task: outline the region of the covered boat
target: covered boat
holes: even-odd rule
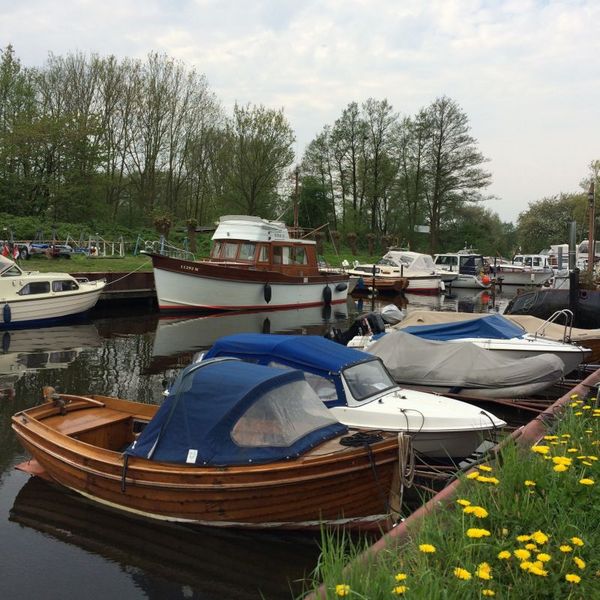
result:
[[[196,261],[147,252],[152,260],[159,310],[172,312],[285,309],[336,304],[346,302],[349,276],[343,273],[320,272],[315,241],[291,238],[284,223],[262,219],[254,216],[223,216],[212,238],[214,242],[209,259]]]
[[[363,435],[356,445],[347,431],[320,402],[300,371],[275,369],[235,360],[219,360],[193,364],[182,371],[160,407],[105,397],[58,394],[51,388],[45,390],[46,403],[15,414],[11,425],[18,438],[52,480],[95,501],[125,511],[157,519],[235,527],[271,527],[294,528],[318,527],[320,523],[389,523],[392,481],[398,464],[398,436],[375,435],[367,446]]]
[[[547,388],[562,378],[564,365],[561,359],[552,354],[544,354],[517,360],[493,353],[470,342],[448,343],[444,341],[436,341],[415,336],[405,330],[395,330],[384,335],[366,348],[367,352],[381,359],[395,380],[400,383],[442,393],[459,393],[464,396],[495,398],[503,398],[532,395]]]
[[[307,380],[324,403],[342,423],[355,428],[405,432],[412,436],[414,449],[430,458],[441,459],[459,459],[470,455],[480,445],[483,438],[493,435],[495,430],[504,426],[505,422],[488,412],[461,401],[414,390],[402,389],[392,379],[380,360],[364,352],[346,347],[318,336],[250,334],[239,334],[220,338],[203,358],[232,356],[261,364],[303,370]]]
[[[404,331],[424,339],[453,342],[471,342],[483,348],[513,359],[518,359],[545,354],[553,354],[563,361],[565,374],[570,373],[582,363],[588,362],[591,353],[590,349],[578,345],[537,337],[529,334],[519,325],[497,314],[491,314],[480,318],[439,324],[402,327]]]

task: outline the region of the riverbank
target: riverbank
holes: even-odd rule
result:
[[[597,525],[597,513],[600,500],[598,453],[600,442],[600,412],[596,396],[587,393],[600,377],[597,371],[583,383],[558,401],[503,448],[496,461],[478,466],[431,501],[373,547],[354,544],[344,537],[326,535],[315,586],[322,585],[313,597],[332,598],[344,597],[374,600],[402,596],[423,599],[439,598],[456,599],[489,597],[506,598],[591,598],[596,596],[600,578],[600,560],[595,549],[600,545],[600,531]]]

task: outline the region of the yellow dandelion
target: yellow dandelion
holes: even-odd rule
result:
[[[478,471],[474,471],[466,475],[467,480],[468,479],[476,479],[480,476]]]
[[[552,458],[552,461],[556,464],[562,464],[567,466],[571,466],[572,462],[572,459],[567,457],[561,456],[556,456]]]
[[[582,460],[581,464],[586,466],[590,466],[590,468],[594,464],[586,460]]]
[[[559,546],[559,550],[564,553],[567,553],[572,552],[573,548],[571,546],[564,544]]]
[[[495,591],[491,589],[487,588],[485,588],[481,590],[481,594],[484,596],[488,597],[492,597],[495,596]]]
[[[575,453],[579,452],[579,449],[577,448],[568,448],[567,451],[569,453]]]
[[[494,485],[498,485],[500,483],[498,479],[495,477],[480,476],[476,478],[476,481],[484,483],[490,483]]]
[[[472,538],[478,538],[487,537],[491,535],[491,534],[488,530],[479,528],[469,528],[466,532],[467,537]]]
[[[565,580],[570,583],[578,584],[581,580],[581,577],[576,574],[567,573],[565,576]]]
[[[470,506],[471,504],[472,503],[468,500],[464,499],[460,498],[462,499],[457,499],[456,502],[460,505],[464,507]]]
[[[344,597],[349,595],[350,593],[350,586],[346,584],[337,584],[335,588],[335,592],[336,596],[340,597]]]
[[[430,544],[424,543],[425,544],[420,544],[419,547],[420,552],[425,553],[433,553],[437,552],[435,546]]]
[[[521,535],[517,536],[516,540],[519,542],[526,542],[531,540],[531,536],[526,534]]]
[[[459,579],[464,580],[470,580],[472,577],[471,573],[467,570],[459,567],[456,567],[453,572],[455,576]]]
[[[407,574],[403,573],[399,573],[395,575],[395,580],[398,582],[405,581],[407,578]]]
[[[399,585],[401,586],[397,586],[392,589],[392,593],[395,595],[402,595],[406,593],[409,589],[408,587],[404,585]]]
[[[554,471],[557,472],[562,472],[567,471],[569,467],[567,465],[563,464],[556,464],[553,468]]]
[[[526,549],[532,551],[537,550],[537,545],[534,543],[529,543],[525,545],[525,547]]]
[[[553,440],[557,440],[558,438],[558,436],[556,435],[547,435],[543,437],[543,439],[549,441]]]
[[[594,480],[590,478],[583,478],[579,480],[579,482],[580,484],[588,486],[591,486],[595,484]]]
[[[585,569],[586,565],[586,562],[582,559],[579,557],[573,557],[573,561],[577,567],[581,570]]]
[[[528,561],[524,561],[520,563],[520,568],[523,570],[527,571],[531,568],[532,564],[532,563]]]
[[[565,433],[560,436],[562,438],[568,439],[572,436],[570,435],[571,434]]]
[[[515,557],[519,559],[520,560],[525,560],[529,559],[531,555],[530,551],[529,551],[525,549],[518,549],[513,552]]]
[[[510,559],[511,555],[511,552],[506,550],[505,550],[498,552],[497,558],[500,560],[506,560]]]
[[[538,530],[531,534],[531,539],[537,543],[538,544],[542,544],[546,543],[549,539],[549,536],[542,532],[543,531]]]
[[[587,458],[592,461],[598,461],[598,457],[594,455],[588,455]]]
[[[536,453],[542,454],[543,455],[547,454],[551,451],[550,450],[549,446],[545,445],[538,445],[531,447],[531,450]]]
[[[543,563],[547,562],[551,560],[551,556],[549,554],[545,553],[541,553],[536,556],[536,558],[537,560]]]
[[[543,576],[543,577],[547,576],[548,572],[538,565],[537,564],[533,564],[529,567],[528,572],[530,573],[539,576]]]
[[[464,514],[471,514],[478,518],[486,518],[489,513],[485,508],[478,506],[468,506],[463,509]]]
[[[506,528],[502,528],[501,531],[502,536],[506,537],[509,534],[509,530]]]
[[[583,407],[582,405],[582,410],[590,410],[593,408],[589,405],[584,405]]]
[[[536,482],[531,480],[525,480],[524,483],[524,485],[528,487],[532,487],[536,486]]]
[[[583,414],[583,412],[582,411],[578,411],[573,414],[576,416],[582,416]]]
[[[575,400],[579,398],[579,397],[578,393],[573,393],[570,395],[570,399],[573,400]]]
[[[580,546],[584,546],[584,542],[581,538],[577,537],[573,537],[569,540],[575,545]]]
[[[486,465],[480,465],[476,467],[481,471],[487,472],[491,472],[493,469],[490,467]]]
[[[492,578],[491,572],[491,568],[489,564],[485,562],[478,564],[476,572],[477,577],[483,580],[491,580]]]

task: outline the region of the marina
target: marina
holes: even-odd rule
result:
[[[0,536],[12,549],[9,560],[10,577],[2,584],[12,598],[24,598],[43,593],[47,586],[46,569],[31,572],[31,562],[52,564],[57,593],[72,597],[83,584],[90,586],[89,598],[103,598],[112,593],[133,598],[161,597],[184,598],[292,598],[302,590],[302,580],[309,576],[319,556],[319,535],[314,533],[224,530],[176,523],[159,523],[141,516],[127,516],[14,469],[29,458],[10,430],[11,415],[39,404],[43,386],[54,386],[59,392],[83,395],[117,396],[151,404],[161,398],[165,387],[197,353],[208,350],[218,338],[228,333],[284,333],[322,336],[334,328],[345,328],[371,307],[380,310],[390,302],[390,298],[349,297],[345,303],[333,306],[276,311],[219,313],[188,318],[164,318],[146,301],[123,305],[113,302],[99,303],[84,323],[31,331],[5,331],[3,360],[6,372],[0,374],[1,393],[0,500]],[[440,295],[404,294],[393,299],[402,312],[470,310],[483,313],[501,313],[511,298],[506,289],[492,296],[488,290],[462,290]],[[526,422],[542,410],[534,405],[504,407],[501,401],[484,407],[514,425],[516,419]],[[441,466],[437,470],[441,485],[453,471]],[[427,473],[420,464],[416,468],[417,479]],[[49,359],[49,351],[54,348],[54,359]],[[73,574],[72,563],[79,565]]]

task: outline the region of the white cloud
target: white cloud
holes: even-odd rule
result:
[[[493,181],[490,192],[502,198],[489,204],[503,219],[512,220],[532,201],[561,192],[577,191],[590,161],[599,157],[596,142],[599,130],[600,79],[595,77],[595,61],[600,49],[596,23],[600,22],[600,4],[594,0],[518,0],[499,2],[487,0],[378,0],[307,0],[299,3],[288,0],[105,0],[101,2],[74,0],[52,3],[47,0],[0,0],[0,39],[3,45],[12,43],[19,58],[27,66],[42,65],[48,53],[61,54],[76,51],[143,57],[150,51],[161,51],[184,61],[206,75],[210,85],[225,106],[248,102],[283,108],[298,137],[298,153],[327,124],[332,124],[349,102],[387,98],[400,114],[412,114],[438,97],[446,94],[458,102],[468,115],[482,152],[489,158]]]

